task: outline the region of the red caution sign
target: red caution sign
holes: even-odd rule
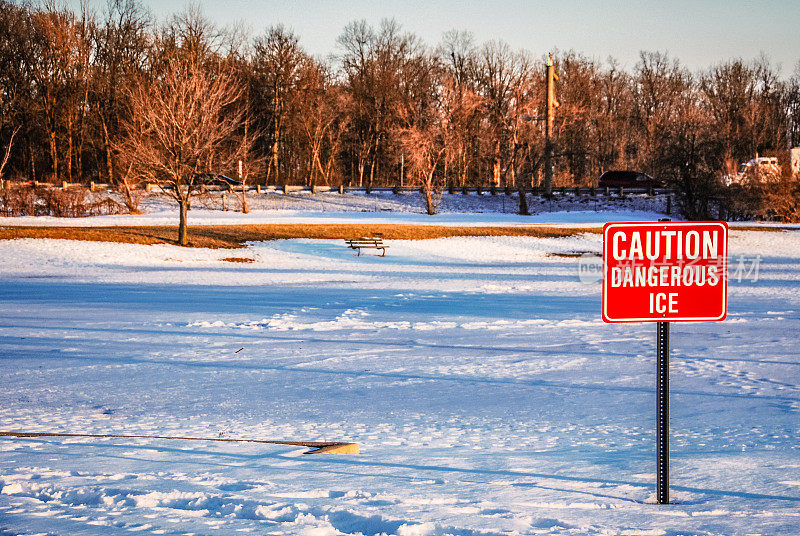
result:
[[[605,322],[663,322],[686,321],[720,321],[725,319],[727,312],[727,281],[728,227],[725,222],[649,222],[645,223],[607,223],[603,230],[603,268],[602,317]]]

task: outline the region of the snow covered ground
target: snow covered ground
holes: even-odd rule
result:
[[[391,192],[379,191],[370,194],[325,192],[314,194],[303,192],[286,194],[270,192],[248,194],[250,214],[241,214],[240,203],[234,194],[228,194],[227,211],[222,211],[222,195],[218,192],[196,199],[189,214],[189,225],[210,224],[229,225],[275,223],[332,223],[355,222],[447,225],[510,225],[548,223],[573,225],[603,223],[613,216],[619,221],[648,221],[663,217],[666,210],[666,196],[630,195],[624,198],[563,195],[550,200],[529,196],[531,216],[518,216],[518,194],[510,196],[503,194],[443,194],[438,214],[430,216],[425,213],[422,195],[413,192],[396,195]],[[0,226],[29,225],[39,226],[158,225],[176,225],[178,218],[176,204],[161,194],[153,193],[144,198],[140,207],[143,214],[133,216],[125,214],[75,218],[29,217],[0,217]]]
[[[732,231],[729,319],[722,323],[672,324],[672,505],[654,505],[654,324],[604,324],[600,319],[600,284],[579,281],[576,258],[551,255],[600,252],[601,238],[594,233],[559,239],[507,237],[393,241],[386,257],[356,256],[339,241],[293,240],[258,243],[239,251],[46,240],[0,241],[0,430],[138,434],[300,440],[346,440],[360,443],[361,455],[301,455],[304,449],[264,445],[137,439],[0,439],[0,534],[119,535],[366,534],[477,536],[503,534],[610,535],[787,535],[800,533],[800,232]],[[225,262],[228,257],[250,257],[249,264]]]

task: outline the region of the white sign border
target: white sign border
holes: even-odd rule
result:
[[[718,221],[699,221],[691,222],[658,221],[654,222],[607,222],[603,228],[603,274],[602,303],[602,318],[604,322],[611,323],[656,322],[689,322],[722,321],[727,317],[728,249],[729,229],[726,222]],[[656,226],[660,225],[675,226],[696,226],[700,224],[717,225],[723,230],[724,238],[723,265],[722,269],[723,281],[722,314],[715,317],[672,317],[654,318],[650,317],[636,318],[614,319],[607,314],[607,304],[608,266],[606,262],[606,239],[609,230],[616,226]]]

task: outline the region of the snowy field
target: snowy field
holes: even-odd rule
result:
[[[800,534],[800,232],[732,231],[729,319],[721,323],[672,325],[672,505],[653,505],[655,474],[654,430],[655,326],[651,324],[604,324],[600,319],[600,283],[578,280],[578,258],[552,255],[601,251],[601,236],[591,233],[563,239],[508,238],[454,238],[414,242],[392,241],[386,257],[356,256],[341,241],[294,240],[257,243],[239,251],[45,240],[0,241],[0,430],[136,434],[359,442],[361,455],[303,455],[304,449],[264,445],[136,439],[0,439],[0,535],[99,535],[378,534],[473,536],[507,534],[701,536]],[[254,259],[250,264],[225,262],[227,256]]]
[[[189,214],[189,224],[219,224],[223,225],[277,223],[331,223],[354,222],[450,225],[511,225],[544,223],[551,224],[595,224],[607,221],[611,212],[621,221],[655,220],[665,215],[667,201],[665,196],[629,195],[624,198],[617,197],[561,195],[548,200],[528,195],[532,216],[518,216],[518,198],[516,192],[509,196],[502,194],[443,194],[436,215],[430,216],[425,213],[422,194],[411,192],[396,195],[391,192],[379,191],[370,194],[322,192],[313,195],[309,192],[247,194],[250,214],[242,214],[240,203],[235,195],[227,194],[227,210],[223,210],[222,193],[216,192],[196,198]],[[68,225],[72,226],[123,225],[176,225],[178,219],[177,204],[163,194],[154,192],[143,198],[140,207],[143,214],[132,216],[127,214],[74,218],[30,217],[0,217],[0,226],[28,225],[39,226]],[[118,194],[96,193],[96,199],[109,194],[121,200]]]

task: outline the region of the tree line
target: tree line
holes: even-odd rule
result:
[[[429,212],[435,210],[436,194],[446,187],[478,186],[522,189],[540,184],[543,172],[545,85],[545,56],[514,49],[499,39],[478,44],[468,32],[450,31],[434,47],[387,19],[376,27],[357,20],[344,27],[331,57],[315,58],[302,48],[297,34],[278,24],[252,37],[238,27],[220,28],[192,7],[159,24],[137,0],[110,0],[101,12],[75,12],[53,3],[0,2],[0,175],[34,181],[93,181],[114,183],[131,198],[132,186],[144,180],[168,184],[182,210],[188,210],[192,194],[203,186],[197,178],[220,173],[255,184],[388,186],[419,185],[426,193]],[[696,73],[665,53],[644,51],[630,72],[611,59],[601,62],[573,51],[554,51],[558,102],[553,137],[556,186],[592,186],[605,170],[634,169],[667,181],[679,191],[684,215],[690,218],[716,217],[715,210],[745,216],[767,207],[783,219],[796,219],[800,213],[797,182],[788,171],[788,148],[800,145],[800,70],[786,79],[766,58],[726,60]],[[782,176],[725,187],[723,178],[757,155],[777,155],[784,164]]]

